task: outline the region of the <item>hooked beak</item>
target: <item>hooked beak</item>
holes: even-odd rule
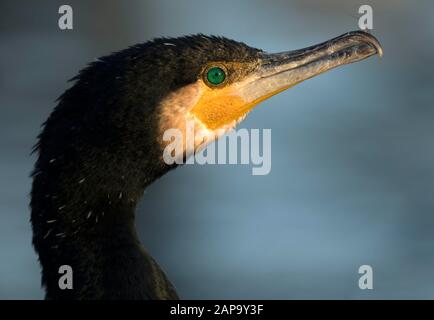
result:
[[[241,97],[252,107],[258,103],[305,80],[339,66],[360,61],[376,54],[382,57],[383,51],[378,39],[368,33],[361,31],[353,31],[319,44],[298,50],[271,54],[267,53],[262,54],[260,65],[249,80],[242,85],[238,92]]]
[[[254,70],[242,80],[233,83],[221,89],[207,89],[200,99],[190,112],[209,129],[214,130],[233,126],[244,118],[249,111],[259,103],[270,97],[303,81],[339,66],[359,61],[376,54],[382,55],[381,45],[375,37],[363,31],[353,31],[317,45],[298,50],[271,54],[265,52],[261,53]]]

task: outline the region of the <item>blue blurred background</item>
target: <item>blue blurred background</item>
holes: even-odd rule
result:
[[[32,247],[28,205],[31,180],[29,176],[35,157],[29,155],[41,125],[55,105],[54,100],[69,86],[68,82],[87,62],[115,50],[159,36],[176,36],[200,32],[230,37],[270,52],[301,48],[358,28],[358,7],[369,3],[374,9],[374,33],[383,44],[385,53],[382,59],[373,58],[329,72],[302,84],[265,102],[250,114],[240,127],[272,129],[272,170],[268,176],[252,176],[250,166],[186,166],[168,174],[148,189],[137,212],[137,225],[141,240],[167,273],[183,298],[264,298],[289,299],[312,298],[347,299],[434,298],[434,18],[434,1],[315,1],[309,0],[199,1],[67,1],[74,8],[74,31],[62,31],[57,28],[58,8],[64,1],[37,2],[16,0],[0,3],[0,299],[43,299],[38,261]],[[358,266],[370,264],[374,271],[374,289],[361,291],[358,286]]]

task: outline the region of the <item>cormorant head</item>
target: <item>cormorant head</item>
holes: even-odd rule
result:
[[[190,154],[233,127],[258,103],[305,80],[338,66],[358,61],[375,54],[382,54],[381,46],[375,38],[368,33],[355,31],[304,49],[271,54],[225,38],[199,35],[176,38],[163,38],[140,44],[99,59],[80,72],[74,79],[76,83],[62,95],[57,106],[47,121],[37,146],[40,154],[35,170],[50,175],[50,182],[58,191],[60,185],[72,186],[78,181],[81,187],[73,192],[109,194],[139,190],[172,167],[163,162],[163,151],[169,142],[162,139],[167,129],[177,129],[186,137],[186,123],[194,123],[194,143],[183,142],[183,156]],[[51,178],[57,175],[61,181]]]
[[[172,66],[167,76],[173,83],[170,90],[159,102],[159,124],[160,134],[170,128],[177,128],[186,135],[185,123],[194,123],[194,147],[190,151],[188,145],[184,143],[184,152],[190,154],[232,128],[239,122],[259,103],[272,96],[305,80],[338,66],[362,60],[374,54],[382,55],[382,49],[378,41],[368,33],[356,31],[304,49],[271,54],[225,38],[199,36],[157,41],[158,45],[163,46],[166,53],[171,51],[170,60],[166,62]],[[156,77],[154,81],[161,81],[161,77]]]

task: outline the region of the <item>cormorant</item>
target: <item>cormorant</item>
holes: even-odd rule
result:
[[[137,45],[101,58],[90,64],[74,78],[75,84],[61,95],[55,108],[44,125],[34,150],[39,154],[34,168],[31,198],[31,219],[33,230],[33,243],[42,267],[42,283],[46,290],[46,299],[178,299],[177,294],[161,269],[140,243],[135,228],[135,209],[146,187],[175,166],[163,162],[163,132],[171,127],[185,130],[185,120],[192,120],[202,135],[190,149],[184,146],[185,158],[203,145],[203,133],[208,137],[207,143],[233,127],[258,103],[298,83],[338,66],[358,61],[383,52],[379,43],[371,34],[356,30],[306,49],[271,54],[222,37],[196,35],[177,38],[161,38]],[[63,265],[70,265],[73,271],[73,289],[59,289],[59,267]]]

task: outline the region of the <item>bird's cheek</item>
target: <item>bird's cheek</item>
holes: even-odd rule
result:
[[[215,130],[231,124],[235,121],[237,121],[245,116],[246,114],[253,106],[238,95],[230,93],[226,93],[222,94],[204,94],[190,112],[197,118],[210,130]]]

